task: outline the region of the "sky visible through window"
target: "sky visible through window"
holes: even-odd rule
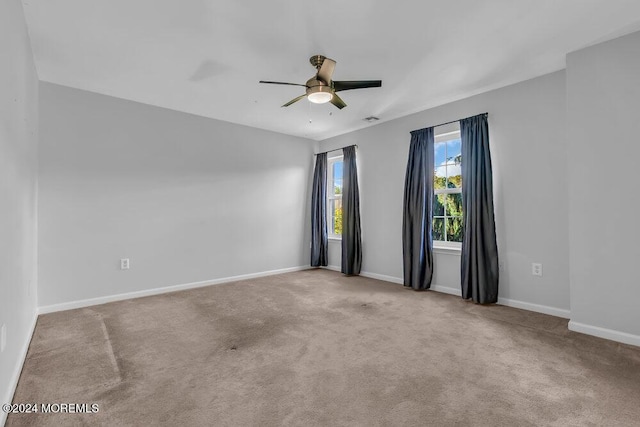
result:
[[[461,153],[461,139],[454,139],[456,140],[447,141],[447,157],[451,158]],[[435,144],[435,165],[439,166],[445,164],[447,159],[445,157],[445,144]]]
[[[343,162],[339,161],[341,162],[338,162],[334,163],[334,174],[333,178],[334,186],[340,188],[341,191],[342,189],[343,171]]]

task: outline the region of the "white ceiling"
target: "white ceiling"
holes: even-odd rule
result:
[[[320,140],[371,125],[361,120],[368,115],[378,116],[382,122],[451,101],[564,68],[566,53],[640,28],[640,1],[636,0],[331,0],[320,1],[296,0],[22,0],[33,47],[38,75],[41,80],[245,125]],[[348,106],[341,111],[330,104],[316,105],[303,100],[285,109],[279,106],[303,92],[303,87],[258,84],[259,79],[303,83],[316,71],[307,60],[313,54],[323,54],[337,61],[334,80],[382,79],[382,88],[345,91],[340,94]]]

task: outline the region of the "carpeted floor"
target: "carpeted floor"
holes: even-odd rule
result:
[[[288,425],[311,426],[455,425],[510,426],[616,426],[640,424],[640,349],[567,331],[567,320],[501,306],[479,306],[456,297],[434,292],[414,292],[399,285],[361,277],[347,277],[325,269],[305,271],[120,302],[40,316],[14,399],[14,403],[98,403],[99,412],[87,414],[33,414],[9,415],[7,425],[68,425],[269,426]]]

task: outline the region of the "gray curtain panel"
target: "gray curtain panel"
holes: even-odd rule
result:
[[[362,252],[360,218],[359,191],[357,174],[356,155],[356,146],[352,146],[343,148],[343,188],[342,201],[343,205],[342,232],[342,252],[341,273],[348,275],[358,275],[361,270]]]
[[[317,154],[314,173],[312,193],[311,220],[311,259],[310,263],[311,267],[328,266],[328,243],[326,202],[327,204],[327,153]]]
[[[494,214],[492,183],[492,169],[490,152],[487,113],[460,120],[462,148],[462,194],[464,233],[461,258],[462,297],[481,304],[496,303],[498,298],[499,266]]]
[[[404,197],[403,232],[403,246],[404,286],[413,288],[415,290],[424,290],[429,288],[432,280],[433,272],[432,237],[432,214],[434,162],[434,132],[432,127],[411,132],[411,139],[405,180]]]

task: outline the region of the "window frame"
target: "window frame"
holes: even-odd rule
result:
[[[441,143],[445,144],[445,151],[447,142],[461,138],[459,123],[455,123],[453,131],[451,126],[444,127],[444,129],[434,135],[434,163],[432,172],[435,176],[435,168],[439,167],[435,163],[435,155],[436,145]],[[462,243],[445,240],[437,240],[433,239],[433,247],[437,249],[454,250],[458,251],[462,249]],[[440,194],[461,194],[464,186],[464,182],[462,182],[460,187],[452,188],[446,188],[436,189],[434,185],[433,198]],[[446,205],[443,216],[438,215],[437,217],[444,219],[444,237],[447,238],[447,219],[451,216],[447,216]],[[437,216],[432,215],[432,219]],[[445,160],[447,157],[445,153]]]
[[[333,212],[331,209],[331,201],[338,200],[342,201],[342,192],[340,195],[336,195],[334,191],[334,184],[333,167],[335,163],[343,162],[343,154],[336,154],[327,157],[327,162],[327,232],[329,240],[341,240],[342,235],[333,233]]]

